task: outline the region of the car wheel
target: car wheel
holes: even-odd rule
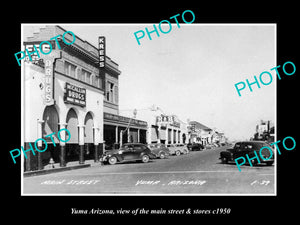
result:
[[[161,159],[164,159],[166,156],[164,152],[161,152],[159,155],[160,160]]]
[[[150,159],[148,155],[143,155],[142,158],[142,162],[145,163],[149,162],[149,158]]]
[[[221,159],[222,163],[224,164],[228,163],[228,159],[224,157],[222,158]]]
[[[113,165],[117,163],[117,158],[114,156],[113,156],[109,158],[108,161],[110,165]]]
[[[176,156],[178,156],[182,153],[178,150],[175,152]]]

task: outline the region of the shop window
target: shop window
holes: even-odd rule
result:
[[[66,61],[64,63],[64,73],[67,75],[75,78],[76,72],[76,66]]]

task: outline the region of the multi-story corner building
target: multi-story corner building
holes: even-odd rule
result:
[[[63,167],[70,161],[79,161],[80,164],[84,163],[85,159],[93,159],[97,161],[103,150],[104,122],[104,116],[108,120],[105,112],[110,113],[116,112],[118,99],[118,85],[116,77],[120,74],[117,64],[107,56],[104,69],[99,67],[99,52],[97,48],[88,42],[75,35],[75,42],[68,46],[61,38],[50,41],[52,45],[52,52],[47,55],[40,54],[40,57],[34,57],[35,53],[31,55],[32,61],[28,60],[22,61],[22,123],[24,146],[25,150],[29,149],[37,139],[42,138],[47,141],[48,149],[44,152],[37,152],[35,156],[32,151],[26,152],[24,167],[26,171],[41,169],[51,161],[59,164]],[[38,47],[41,42],[48,41],[53,37],[64,34],[66,30],[59,26],[45,26],[29,36],[23,38],[23,50],[34,50],[34,44]],[[71,135],[69,141],[65,143],[59,140],[56,133],[63,128],[67,128]],[[64,38],[67,43],[71,43],[74,38],[71,34],[67,33]],[[43,144],[40,140],[37,146],[43,150]],[[68,132],[60,132],[61,135],[66,136]],[[49,135],[55,132],[52,141]],[[27,29],[24,24],[23,29]],[[105,110],[103,104],[105,104]]]

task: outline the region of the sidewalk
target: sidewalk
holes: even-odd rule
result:
[[[100,162],[94,162],[94,160],[87,160],[83,163],[85,164],[79,164],[79,162],[77,161],[68,162],[66,166],[67,167],[60,167],[59,163],[54,163],[53,166],[48,164],[49,165],[44,166],[44,169],[42,170],[28,171],[23,173],[23,176],[24,178],[32,176],[41,175],[59,172],[65,171],[78,169],[97,166],[102,166],[102,163]]]

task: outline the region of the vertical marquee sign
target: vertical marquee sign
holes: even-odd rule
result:
[[[103,36],[99,36],[98,41],[99,59],[99,66],[100,68],[104,68],[105,66],[105,47],[106,49],[105,42],[105,37]]]
[[[48,57],[44,59],[45,71],[45,91],[45,95],[44,104],[48,106],[54,104],[53,93],[53,59],[52,59]]]
[[[52,51],[51,55],[44,56],[40,57],[43,59],[44,63],[45,74],[44,83],[45,94],[44,99],[44,104],[48,106],[53,105],[55,104],[54,95],[54,65],[55,59],[60,58],[61,56],[61,52],[59,51]]]

